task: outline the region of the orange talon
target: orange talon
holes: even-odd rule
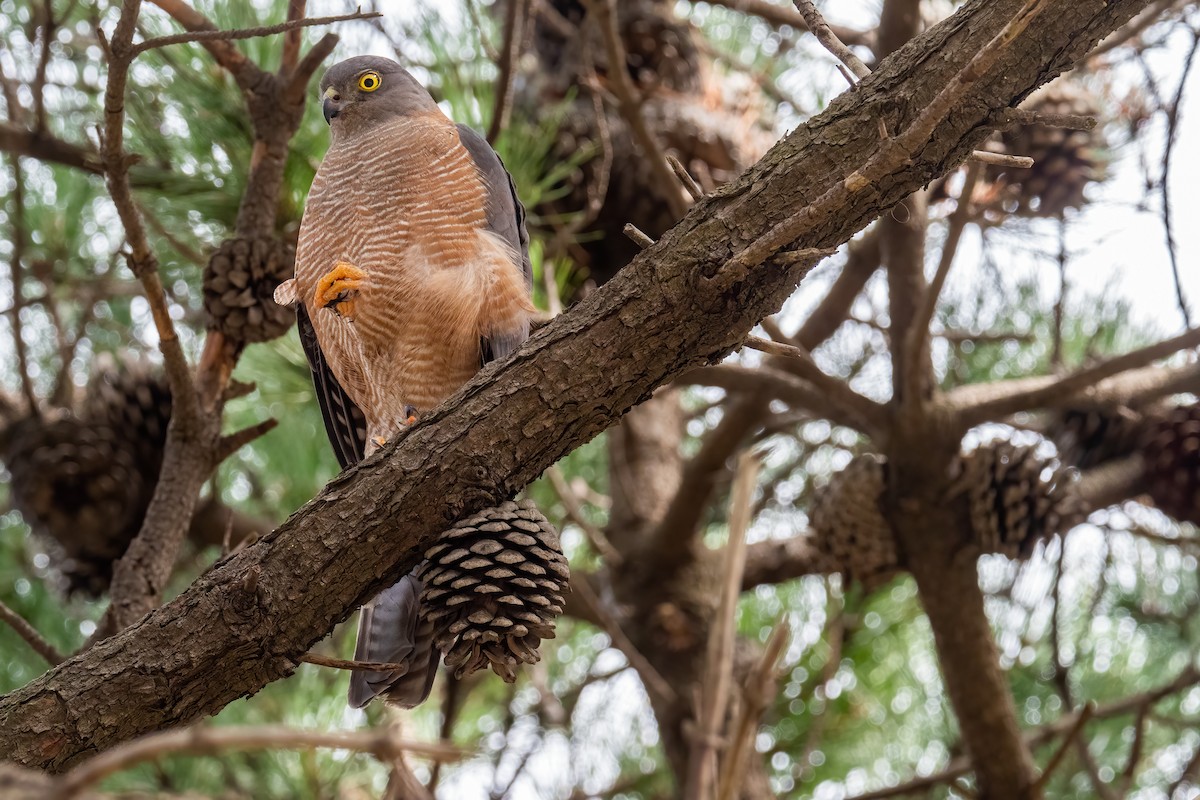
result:
[[[326,308],[349,321],[353,321],[355,312],[355,298],[366,279],[366,273],[346,261],[339,261],[331,271],[319,278],[314,296],[314,305],[318,308]]]

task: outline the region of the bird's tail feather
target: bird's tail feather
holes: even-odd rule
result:
[[[406,707],[416,706],[428,698],[441,654],[434,648],[432,625],[418,614],[422,582],[410,574],[383,592],[362,608],[354,660],[360,661],[404,664],[406,669],[388,672],[354,671],[351,676],[348,699],[351,707],[360,708],[382,693],[385,700]]]

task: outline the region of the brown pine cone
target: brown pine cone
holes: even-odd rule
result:
[[[878,456],[868,454],[856,457],[846,468],[832,476],[828,484],[815,495],[811,515],[811,525],[817,550],[824,555],[851,580],[856,580],[871,588],[885,582],[900,569],[893,531],[880,509],[886,487],[887,471],[886,461]]]
[[[972,529],[978,545],[984,553],[1000,553],[1015,559],[1029,558],[1037,542],[1056,534],[1063,534],[1086,518],[1086,512],[1076,490],[1076,474],[1056,461],[1038,455],[1034,445],[1018,446],[1006,441],[997,441],[982,445],[959,460],[955,492],[967,492]]]
[[[12,477],[10,498],[35,533],[49,541],[55,567],[61,573],[68,591],[99,595],[110,584],[113,562],[121,556],[138,529],[152,490],[146,483],[125,440],[128,435],[105,425],[94,425],[63,413],[50,418],[29,417],[14,424],[5,431],[2,456]]]
[[[204,306],[207,328],[221,332],[232,341],[243,343],[263,342],[276,338],[287,331],[295,320],[294,311],[274,302],[274,292],[278,285],[293,274],[295,255],[293,247],[276,238],[238,238],[224,241],[211,257],[204,271]]]
[[[436,647],[445,655],[445,664],[460,678],[488,666],[507,682],[515,681],[517,664],[538,662],[540,640],[554,637],[554,619],[563,612],[563,596],[569,589],[569,569],[556,532],[532,501],[509,502],[461,521],[444,533],[439,541],[425,552],[426,560],[415,573],[424,585],[421,597],[421,620],[433,623]]]
[[[1144,449],[1147,492],[1161,511],[1177,520],[1200,524],[1200,403],[1173,408],[1152,427]]]

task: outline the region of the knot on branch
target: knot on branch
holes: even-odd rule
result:
[[[264,591],[259,582],[262,572],[261,567],[256,564],[251,566],[242,574],[238,587],[228,595],[228,601],[222,610],[222,618],[232,627],[258,626],[260,620],[265,612]]]
[[[212,255],[204,271],[203,288],[207,329],[221,332],[231,341],[240,344],[268,341],[284,334],[293,324],[295,318],[293,310],[275,303],[274,290],[294,272],[295,251],[293,246],[275,237],[257,236],[225,240]]]

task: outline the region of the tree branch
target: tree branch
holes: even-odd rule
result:
[[[52,645],[26,620],[15,611],[4,603],[0,601],[0,620],[10,627],[45,661],[52,667],[62,663],[64,656]]]
[[[968,428],[986,421],[1005,417],[1018,412],[1032,410],[1051,404],[1061,403],[1082,392],[1087,394],[1094,385],[1119,374],[1141,367],[1185,349],[1197,347],[1200,343],[1200,328],[1195,328],[1171,338],[1107,360],[1091,367],[1078,370],[1066,376],[1048,376],[987,384],[976,387],[962,387],[951,392],[945,398],[958,417],[961,427]]]
[[[221,30],[214,30],[199,29],[187,32],[148,39],[133,46],[133,53],[135,57],[147,51],[176,44],[191,42],[206,43],[218,41],[234,41],[275,35],[281,33],[297,31],[304,28],[352,20],[362,20],[382,17],[382,13],[358,11],[348,14],[314,18],[291,19],[282,23],[245,29]]]

